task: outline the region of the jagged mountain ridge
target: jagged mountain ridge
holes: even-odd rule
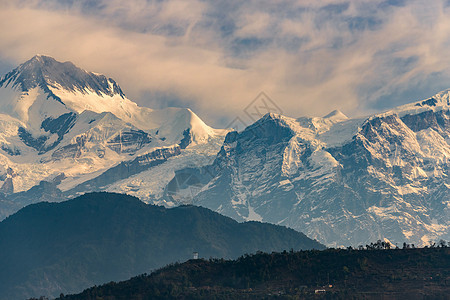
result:
[[[43,180],[54,183],[54,187],[64,191],[70,190],[83,183],[90,180],[123,163],[133,167],[138,161],[143,167],[134,168],[141,171],[154,166],[153,160],[163,163],[172,157],[181,155],[186,148],[195,147],[200,154],[206,152],[201,149],[203,144],[209,156],[211,145],[217,151],[227,131],[214,129],[208,126],[189,109],[171,108],[156,110],[139,106],[127,98],[121,88],[114,80],[103,75],[86,71],[77,67],[70,62],[61,63],[48,56],[36,55],[0,79],[0,169],[1,192],[7,195],[14,193],[12,197],[3,200],[10,203],[17,193],[24,192],[39,184]],[[6,210],[1,216],[3,218],[13,211]],[[26,201],[18,205],[7,206],[19,206],[30,203]],[[118,180],[115,176],[111,176],[110,181]],[[182,158],[184,166],[189,159]],[[10,168],[13,172],[7,173]]]
[[[241,132],[228,133],[222,148],[212,166],[213,176],[200,190],[193,202],[239,220],[260,220],[294,228],[328,245],[357,245],[380,239],[387,239],[395,243],[406,241],[420,245],[427,244],[429,240],[450,239],[450,183],[449,179],[450,153],[450,128],[449,91],[444,91],[429,99],[402,106],[387,112],[360,119],[348,119],[340,113],[335,112],[323,118],[304,118],[294,119],[274,114],[268,114]],[[333,116],[341,116],[333,121]]]

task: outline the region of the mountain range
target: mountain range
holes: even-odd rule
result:
[[[338,110],[323,117],[303,117],[295,118],[269,113],[240,132],[210,128],[188,109],[174,108],[155,110],[138,106],[128,99],[115,81],[102,75],[85,71],[68,62],[61,63],[47,56],[35,56],[0,79],[0,162],[3,167],[0,171],[1,188],[0,213],[3,218],[28,204],[41,200],[58,201],[92,191],[105,191],[127,193],[138,197],[145,202],[170,207],[186,203],[203,206],[240,221],[255,220],[285,225],[331,246],[366,244],[381,238],[399,244],[406,242],[424,246],[431,240],[450,239],[450,183],[449,179],[450,137],[450,90],[443,91],[428,99],[417,101],[374,115],[350,119]]]
[[[240,133],[234,132],[228,134],[211,170],[215,171],[213,178],[196,197],[196,204],[204,206],[239,220],[245,220],[251,215],[256,219],[294,228],[329,245],[363,245],[377,239],[386,239],[395,244],[406,241],[420,245],[428,244],[430,240],[450,239],[450,183],[449,179],[450,153],[450,130],[449,91],[444,91],[427,100],[403,106],[391,111],[361,119],[348,119],[338,112],[323,118],[290,118],[278,115],[268,114]]]

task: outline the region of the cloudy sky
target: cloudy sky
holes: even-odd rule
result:
[[[289,116],[315,115],[322,116],[334,109],[339,109],[349,116],[360,116],[431,96],[439,91],[450,87],[450,1],[354,0],[349,1],[331,0],[126,0],[0,0],[0,73],[5,73],[38,53],[51,56],[60,61],[70,61],[87,70],[105,74],[115,79],[130,99],[143,106],[158,108],[170,106],[190,107],[209,124],[220,127],[241,114],[243,110],[262,90]]]

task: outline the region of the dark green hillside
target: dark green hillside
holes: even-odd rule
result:
[[[70,295],[58,299],[79,300],[154,299],[414,299],[450,299],[450,248],[427,248],[429,249],[383,250],[336,250],[288,252],[267,254],[263,253],[242,257],[234,261],[220,260],[190,260],[182,264],[175,264],[159,270],[150,275],[142,275],[120,283],[111,283],[98,287],[91,288],[78,295]]]
[[[278,226],[254,222],[240,223],[201,207],[187,206],[170,209],[145,204],[138,199],[127,195],[104,193],[91,193],[63,203],[38,203],[26,207],[0,223],[0,299],[17,299],[40,295],[57,295],[61,293],[78,292],[92,285],[121,280],[161,267],[169,263],[178,261],[182,262],[192,257],[193,251],[198,251],[200,256],[205,258],[214,257],[235,258],[245,253],[253,253],[258,250],[267,251],[278,251],[286,249],[323,249],[322,245],[293,230]]]

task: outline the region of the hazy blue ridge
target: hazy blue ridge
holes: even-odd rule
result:
[[[122,194],[104,193],[90,193],[62,203],[41,202],[27,206],[0,223],[0,299],[21,299],[43,295],[48,296],[78,292],[90,286],[97,285],[112,281],[124,280],[136,275],[150,272],[171,262],[182,262],[192,257],[194,251],[199,252],[200,257],[235,258],[246,253],[279,251],[293,249],[324,249],[323,245],[294,230],[279,226],[254,222],[240,223],[204,208],[191,206],[183,206],[170,209],[146,204],[134,197]]]

